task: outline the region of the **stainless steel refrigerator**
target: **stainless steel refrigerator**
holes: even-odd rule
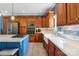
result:
[[[18,23],[8,23],[8,28],[7,33],[10,34],[18,34]]]

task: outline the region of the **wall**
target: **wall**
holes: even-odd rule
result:
[[[2,23],[3,25],[2,20],[2,16],[0,16],[0,33],[1,35],[2,27]]]

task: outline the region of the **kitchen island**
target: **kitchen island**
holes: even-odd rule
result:
[[[28,48],[29,39],[29,35],[26,35],[22,38],[10,38],[14,35],[0,35],[0,51],[4,49],[13,49],[18,48],[19,50],[19,56],[23,56],[27,54]]]

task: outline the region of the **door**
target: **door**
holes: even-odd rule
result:
[[[77,3],[68,3],[67,6],[67,24],[75,24],[79,23],[79,21],[77,17],[77,12],[79,12],[79,11],[76,10],[78,10],[77,6],[78,8]]]

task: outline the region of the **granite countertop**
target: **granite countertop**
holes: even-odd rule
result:
[[[9,35],[11,36],[7,35],[0,35],[0,42],[20,42],[24,39],[20,38],[10,38],[15,35]],[[29,35],[24,35],[27,36]]]
[[[7,37],[12,38],[10,37],[17,35],[15,34],[1,34],[0,37]]]
[[[67,55],[70,56],[79,56],[79,48],[78,44],[79,46],[79,41],[73,40],[71,40],[75,38],[72,37],[72,39],[70,38],[66,38],[65,34],[64,37],[62,36],[63,34],[60,35],[52,31],[47,29],[44,29],[40,32],[43,33],[46,38],[47,38],[53,43],[63,52]]]
[[[12,56],[20,49],[16,48],[14,49],[9,49],[1,50],[0,52],[0,56]]]

